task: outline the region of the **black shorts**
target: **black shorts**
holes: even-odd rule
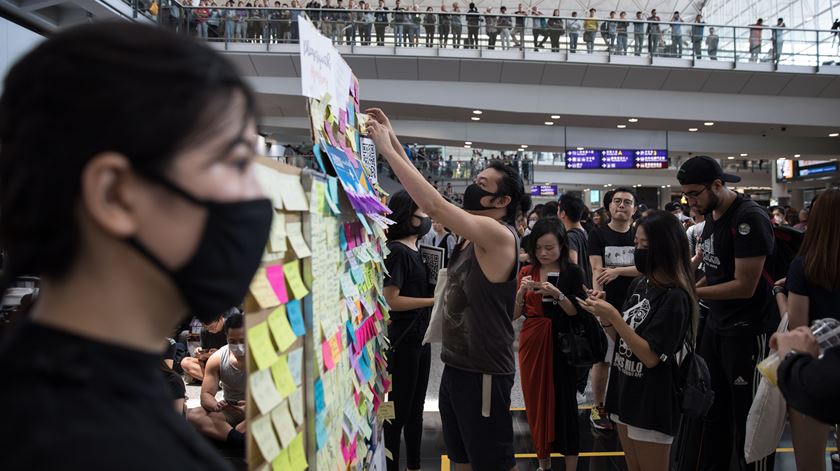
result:
[[[514,382],[514,375],[492,375],[490,417],[483,417],[481,413],[482,385],[482,374],[464,371],[446,365],[442,376],[439,397],[439,404],[445,445],[449,459],[455,463],[470,463],[475,471],[498,470],[508,471],[515,466],[512,418],[510,411],[511,390]]]

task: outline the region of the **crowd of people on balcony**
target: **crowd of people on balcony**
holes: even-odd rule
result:
[[[325,36],[329,37],[338,45],[467,48],[542,50],[577,52],[580,41],[587,54],[604,51],[612,55],[659,56],[717,60],[722,33],[715,27],[707,26],[701,13],[685,20],[678,11],[662,16],[654,9],[649,12],[610,11],[603,18],[595,8],[590,8],[581,18],[576,10],[565,16],[556,8],[548,15],[534,6],[529,9],[520,3],[514,12],[501,5],[496,12],[492,6],[481,10],[473,3],[462,9],[461,3],[441,4],[439,8],[428,6],[423,10],[416,4],[404,5],[398,0],[390,10],[382,0],[376,6],[367,1],[341,0],[311,0],[305,4],[297,0],[287,2],[264,0],[230,0],[224,3],[213,0],[183,0],[180,7],[174,3],[168,9],[168,21],[176,28],[186,28],[202,39],[267,43],[297,42],[299,35],[297,20],[301,14],[306,14]],[[773,26],[768,27],[760,17],[744,34],[749,46],[749,61],[780,60],[785,40],[786,26],[782,17]],[[741,36],[740,31],[727,31],[723,36],[730,41]],[[762,57],[762,47],[769,38],[769,54]],[[768,39],[765,29],[771,30]]]

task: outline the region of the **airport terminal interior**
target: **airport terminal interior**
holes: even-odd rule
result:
[[[19,261],[33,246],[47,254],[55,232],[32,233],[37,206],[16,212],[13,205],[48,201],[28,179],[62,171],[46,180],[67,191],[76,215],[92,202],[93,156],[71,150],[97,129],[76,124],[71,144],[52,137],[54,118],[85,121],[87,100],[32,98],[54,83],[32,71],[38,57],[56,65],[58,79],[98,76],[102,93],[110,93],[109,69],[159,83],[121,91],[142,96],[100,102],[95,89],[81,84],[68,93],[92,93],[91,110],[121,119],[136,110],[150,110],[148,123],[125,117],[126,140],[170,140],[167,115],[189,117],[194,106],[203,109],[202,126],[239,115],[227,108],[246,96],[255,120],[237,126],[251,160],[234,178],[248,178],[247,198],[268,198],[264,206],[230,192],[220,204],[185,177],[154,177],[169,199],[208,210],[203,242],[183,269],[162,260],[191,236],[177,228],[194,219],[166,220],[169,249],[155,252],[151,230],[120,236],[132,242],[125,277],[134,269],[166,274],[182,297],[166,297],[184,317],[168,321],[165,353],[156,352],[152,389],[172,391],[176,408],[159,411],[189,447],[155,445],[155,427],[136,426],[146,437],[118,447],[126,453],[109,468],[110,453],[59,445],[70,469],[407,470],[839,470],[840,321],[840,1],[830,0],[518,0],[310,0],[0,0],[0,248],[5,292],[0,315],[0,363],[4,371],[21,358],[21,339],[45,324],[58,342],[102,342],[122,357],[140,346],[101,329],[88,336],[81,322],[45,321],[61,281],[78,271]],[[0,431],[0,469],[57,469],[37,460],[38,433]],[[9,369],[7,408],[16,396],[78,393]],[[41,158],[32,178],[20,170],[36,148],[57,159],[85,159],[59,167]],[[226,104],[205,104],[196,97],[215,86],[242,90]],[[24,134],[14,120],[30,112],[42,125],[38,134]],[[1,428],[37,428],[36,417],[62,410],[43,405],[44,411]],[[226,132],[220,128],[187,142],[203,150]],[[106,430],[123,418],[95,413],[85,418]],[[87,371],[69,355],[59,361],[73,379]],[[188,64],[171,59],[194,49],[202,57]],[[82,43],[99,35],[119,44],[102,46]],[[67,419],[66,434],[88,429]]]

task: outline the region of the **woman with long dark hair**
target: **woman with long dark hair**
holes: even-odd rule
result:
[[[262,258],[273,215],[272,203],[262,195],[252,164],[258,139],[253,92],[227,60],[205,45],[156,27],[105,22],[59,31],[22,58],[8,73],[0,106],[0,245],[8,254],[2,288],[21,275],[41,276],[40,295],[28,318],[0,349],[0,369],[5,374],[0,399],[7,407],[0,436],[5,452],[0,454],[0,469],[228,469],[223,460],[173,408],[159,365],[166,338],[189,313],[206,323],[243,299]],[[244,435],[233,428],[226,439],[232,444],[244,444]],[[60,146],[43,146],[45,128]]]
[[[655,211],[640,220],[636,230],[634,259],[637,270],[643,274],[631,284],[631,294],[621,313],[605,301],[591,296],[579,301],[581,307],[597,316],[605,330],[616,342],[605,405],[617,427],[629,471],[668,471],[670,448],[681,415],[674,382],[674,357],[688,341],[693,343],[696,330],[697,310],[687,237],[675,215],[665,211]]]
[[[569,316],[578,315],[575,298],[585,296],[582,290],[584,279],[582,269],[570,261],[569,248],[564,226],[558,219],[549,217],[540,220],[535,224],[528,240],[526,249],[532,264],[521,269],[518,278],[519,284],[514,311],[514,319],[525,316],[519,340],[519,359],[522,387],[529,427],[541,470],[551,469],[551,452],[559,452],[565,456],[565,469],[576,470],[579,450],[576,391],[576,370],[555,355],[556,348],[554,340],[557,332],[569,332]]]
[[[434,304],[426,267],[417,245],[418,238],[428,233],[431,227],[431,219],[423,212],[404,189],[393,194],[389,200],[390,218],[396,223],[387,230],[389,254],[385,261],[388,274],[384,283],[384,296],[390,307],[391,324],[388,329],[388,336],[391,343],[391,353],[388,359],[389,370],[392,374],[393,388],[388,397],[395,405],[395,419],[385,424],[385,436],[386,448],[391,450],[392,458],[387,461],[388,471],[399,470],[401,435],[405,435],[408,470],[419,470],[424,401],[429,378],[431,355],[430,344],[421,344],[430,319],[430,308]]]
[[[786,300],[781,288],[774,288],[774,293],[780,302],[780,310],[788,313],[789,330],[793,331],[800,327],[808,328],[814,320],[831,317],[840,320],[840,251],[836,242],[840,239],[840,189],[828,189],[818,195],[808,216],[809,227],[798,255],[790,264],[786,284],[788,292]],[[789,399],[789,414],[797,469],[819,470],[825,468],[824,452],[828,434],[831,427],[810,415],[821,407],[802,407],[807,403],[819,403],[808,399],[819,396],[820,383],[811,381],[802,381],[803,365],[813,361],[806,356],[799,359],[800,367],[787,369],[779,372],[779,386]],[[805,410],[800,412],[797,407]]]

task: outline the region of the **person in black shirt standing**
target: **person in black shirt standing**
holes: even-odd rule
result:
[[[160,28],[132,23],[95,23],[59,31],[22,58],[10,71],[0,103],[0,242],[10,255],[2,287],[24,274],[41,276],[40,295],[27,320],[0,348],[0,369],[5,376],[0,401],[7,405],[0,437],[4,452],[0,453],[0,469],[130,469],[227,470],[219,454],[175,412],[159,367],[167,336],[190,313],[206,323],[243,299],[262,258],[274,211],[270,200],[263,196],[253,167],[258,134],[253,92],[227,60],[209,47]],[[41,136],[46,128],[61,146],[44,146]]]
[[[704,423],[701,462],[702,469],[729,469],[733,448],[741,469],[772,469],[773,455],[748,465],[744,457],[746,420],[758,383],[756,365],[765,357],[767,341],[766,332],[771,323],[772,308],[770,290],[772,283],[765,265],[774,248],[773,231],[766,211],[754,202],[727,188],[726,182],[739,182],[741,177],[724,173],[717,161],[707,156],[696,156],[682,164],[677,176],[690,206],[706,217],[700,243],[703,253],[704,278],[697,282],[697,296],[709,308],[698,352],[708,364],[715,401]]]
[[[374,26],[376,34],[376,40],[377,46],[385,46],[385,30],[389,23],[388,14],[388,9],[385,5],[384,0],[380,0],[379,5],[375,13],[375,22]]]
[[[592,270],[593,289],[606,292],[606,301],[616,309],[621,309],[625,302],[631,281],[640,274],[635,269],[633,258],[634,250],[634,232],[631,225],[636,209],[637,197],[632,190],[625,188],[618,188],[611,192],[604,205],[608,205],[611,221],[605,226],[595,228],[589,235],[589,257]],[[607,379],[609,372],[608,362],[612,360],[613,344],[610,340],[610,345],[605,362],[593,365],[591,374],[592,388],[595,404],[590,413],[590,419],[594,428],[598,430],[611,431],[613,426],[604,407]]]
[[[607,396],[607,407],[618,426],[620,438],[628,470],[665,471],[669,469],[670,446],[677,431],[681,410],[674,382],[674,357],[682,348],[684,342],[692,342],[694,338],[686,338],[691,325],[696,325],[697,306],[693,293],[694,287],[687,242],[679,222],[671,213],[656,210],[649,216],[640,220],[635,237],[634,265],[643,275],[633,282],[631,295],[620,312],[608,302],[591,295],[585,300],[578,300],[581,307],[597,316],[608,334],[616,343]]]
[[[388,361],[394,387],[388,396],[395,404],[395,420],[385,423],[385,436],[386,448],[391,451],[392,458],[387,461],[389,471],[398,471],[400,462],[399,451],[403,430],[405,435],[408,470],[419,470],[424,401],[430,372],[431,350],[429,344],[422,345],[422,341],[430,319],[430,309],[434,302],[425,263],[417,247],[418,238],[430,231],[431,219],[421,211],[404,189],[392,194],[389,204],[392,213],[389,217],[396,222],[387,231],[389,254],[385,261],[388,275],[384,283],[384,296],[390,307],[391,324],[388,329],[391,351]]]

